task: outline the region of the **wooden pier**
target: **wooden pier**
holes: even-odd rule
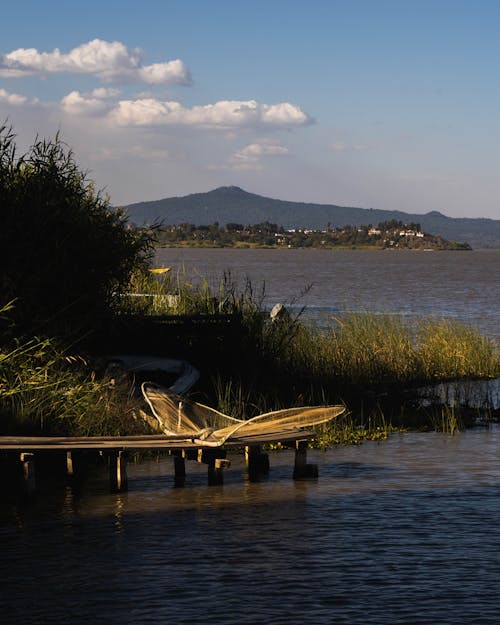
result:
[[[267,443],[281,443],[285,446],[295,449],[295,457],[293,479],[314,478],[318,476],[317,465],[307,464],[307,442],[312,436],[312,432],[293,429],[240,438],[236,442],[228,441],[222,447],[204,446],[187,440],[157,435],[109,437],[34,437],[0,436],[0,452],[2,479],[17,481],[23,491],[28,494],[36,490],[36,472],[37,456],[50,454],[56,455],[64,461],[59,464],[68,477],[73,477],[85,452],[94,452],[106,460],[109,468],[109,477],[111,492],[125,491],[128,487],[127,468],[128,453],[132,451],[159,450],[174,457],[174,482],[176,486],[183,486],[186,479],[186,459],[206,464],[208,468],[208,485],[219,485],[223,483],[223,470],[231,465],[226,455],[229,449],[244,448],[247,471],[250,479],[258,479],[269,472],[269,456],[262,451],[262,445]]]

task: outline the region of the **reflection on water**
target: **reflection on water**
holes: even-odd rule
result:
[[[77,496],[69,487],[43,488],[34,505],[21,508],[3,507],[0,526],[2,588],[0,598],[2,622],[66,624],[218,623],[431,624],[498,623],[500,574],[500,496],[499,429],[466,432],[454,437],[437,434],[398,434],[386,442],[310,453],[311,461],[319,463],[319,481],[292,482],[293,454],[286,452],[272,454],[270,479],[255,484],[245,479],[242,458],[234,455],[222,487],[207,487],[205,467],[190,462],[186,489],[174,488],[171,459],[129,466],[129,493],[109,496],[106,476],[95,476]]]
[[[433,386],[425,387],[419,390],[419,396],[421,397],[422,405],[433,405],[440,404],[455,407],[465,406],[473,409],[496,410],[500,409],[500,378],[486,380],[464,380],[442,383]]]

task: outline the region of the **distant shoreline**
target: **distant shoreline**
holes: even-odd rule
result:
[[[478,251],[471,248],[465,248],[461,247],[453,248],[438,247],[432,248],[396,248],[398,247],[385,248],[377,246],[362,245],[350,246],[291,246],[265,245],[252,244],[238,245],[218,245],[206,243],[200,244],[194,244],[190,242],[179,242],[175,244],[163,244],[155,246],[155,249],[217,249],[250,250],[280,250],[284,251],[301,250],[345,251],[383,251],[406,252],[418,252],[441,251],[445,252],[454,251]],[[500,249],[500,248],[484,248],[487,249]]]

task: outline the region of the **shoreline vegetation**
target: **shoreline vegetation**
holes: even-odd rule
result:
[[[140,416],[145,404],[138,396],[139,376],[133,372],[112,373],[107,365],[106,328],[116,329],[131,320],[146,324],[153,319],[170,332],[169,357],[179,357],[192,363],[202,373],[192,398],[239,418],[285,407],[345,403],[350,414],[316,430],[316,445],[358,443],[367,439],[381,440],[400,428],[451,432],[500,419],[487,390],[478,395],[467,383],[478,380],[487,381],[500,377],[500,352],[498,344],[467,325],[442,319],[423,319],[410,326],[406,320],[383,313],[347,313],[337,316],[326,330],[320,330],[284,309],[272,319],[265,306],[265,287],[257,289],[248,281],[238,285],[227,271],[216,285],[201,279],[194,285],[182,272],[151,273],[155,242],[153,233],[132,229],[123,213],[110,208],[108,200],[102,197],[76,166],[71,152],[59,141],[36,141],[28,153],[17,156],[12,129],[0,128],[0,194],[3,225],[0,240],[0,434],[65,435],[117,435],[149,433],[151,426]],[[207,333],[194,321],[188,333],[171,320],[187,317],[208,321],[224,318],[228,323]],[[120,353],[130,350],[126,331],[121,333]],[[447,397],[440,392],[445,383]],[[429,390],[423,400],[422,388]]]
[[[159,247],[243,248],[260,248],[295,249],[302,248],[325,249],[411,250],[472,250],[470,244],[449,241],[440,236],[423,232],[419,223],[406,224],[401,221],[393,220],[379,223],[375,228],[371,225],[334,227],[329,224],[325,230],[319,230],[299,228],[286,230],[281,226],[268,222],[251,225],[232,223],[221,226],[217,223],[206,225],[183,224],[167,226],[162,224],[149,231]]]

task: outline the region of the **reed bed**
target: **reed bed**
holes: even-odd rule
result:
[[[130,387],[119,384],[107,376],[98,376],[83,357],[66,354],[53,340],[35,338],[22,341],[12,339],[0,347],[0,434],[114,435],[144,431],[143,423],[135,419],[137,404],[130,395]],[[9,307],[3,307],[0,311],[0,317],[5,317]]]
[[[286,406],[336,403],[343,402],[351,409],[353,415],[333,425],[328,437],[335,441],[359,440],[365,437],[379,437],[394,427],[422,428],[453,432],[471,424],[467,394],[448,411],[448,404],[440,402],[423,410],[420,404],[419,388],[455,380],[459,385],[471,379],[492,379],[500,376],[500,353],[498,344],[482,335],[477,329],[456,321],[427,318],[413,323],[395,314],[369,312],[345,313],[333,319],[329,328],[322,330],[307,324],[301,316],[285,313],[272,321],[264,308],[265,288],[256,292],[247,280],[241,290],[228,272],[215,287],[202,277],[193,285],[182,272],[165,276],[146,276],[141,288],[151,288],[156,296],[170,294],[167,307],[155,311],[170,314],[216,314],[222,312],[239,315],[242,321],[241,335],[237,345],[227,345],[210,359],[210,370],[201,373],[212,381],[200,389],[201,398],[214,404],[221,410],[239,418]],[[191,347],[192,358],[203,366],[203,361]],[[494,414],[486,401],[482,409]]]
[[[481,420],[493,421],[500,416],[487,397],[481,406],[473,411],[467,384],[471,380],[488,380],[500,377],[500,347],[468,325],[443,319],[422,319],[413,324],[396,315],[365,312],[343,314],[333,319],[329,328],[321,330],[306,323],[300,313],[292,316],[286,310],[272,320],[264,307],[265,287],[255,290],[248,279],[240,287],[229,271],[215,284],[201,277],[192,283],[182,272],[157,275],[142,272],[134,276],[127,293],[119,299],[121,313],[144,315],[232,315],[237,321],[237,334],[227,341],[223,334],[208,344],[189,337],[184,345],[177,346],[182,356],[200,369],[202,375],[195,392],[196,398],[238,418],[250,417],[263,412],[296,405],[322,405],[344,403],[351,414],[317,431],[316,441],[321,445],[383,438],[395,428],[436,429],[453,433]],[[118,434],[141,432],[145,426],[136,417],[141,407],[130,392],[130,380],[113,380],[98,372],[98,365],[57,347],[53,341],[33,339],[17,343],[12,339],[0,341],[0,426],[2,430],[90,434]],[[451,380],[460,388],[452,402],[442,398],[423,404],[421,387],[435,388]],[[8,316],[8,310],[2,310],[0,316]]]

